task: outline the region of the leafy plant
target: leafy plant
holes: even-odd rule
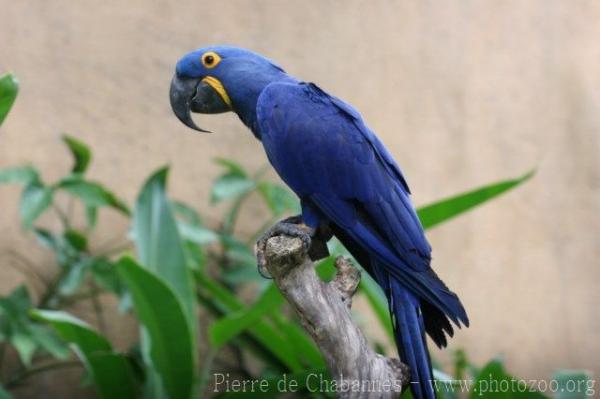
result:
[[[74,351],[83,363],[96,383],[100,398],[126,398],[135,396],[135,387],[132,370],[128,361],[124,355],[113,351],[112,347],[108,340],[86,323],[62,311],[34,310],[29,313],[33,318],[46,322],[55,329],[64,341],[70,343]]]
[[[167,281],[163,280],[148,270],[143,268],[130,258],[124,256],[117,266],[120,275],[130,289],[135,309],[142,326],[142,344],[145,365],[149,368],[146,372],[147,384],[146,389],[162,397],[163,391],[173,398],[188,398],[192,396],[195,373],[195,342],[185,309],[174,290],[170,287]]]
[[[3,123],[15,100],[17,96],[19,87],[18,82],[12,74],[7,74],[0,77],[0,126]]]

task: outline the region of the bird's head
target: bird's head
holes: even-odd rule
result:
[[[193,129],[203,132],[208,132],[197,126],[191,117],[191,113],[213,114],[233,111],[237,113],[244,123],[254,131],[256,115],[256,103],[259,95],[264,88],[273,81],[291,79],[281,68],[268,59],[248,50],[227,46],[212,46],[190,52],[178,61],[170,89],[170,99],[172,110],[181,122]]]

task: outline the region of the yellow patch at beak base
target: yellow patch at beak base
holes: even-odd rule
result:
[[[221,82],[217,79],[211,76],[204,77],[201,81],[206,83],[212,87],[221,97],[226,104],[231,108],[232,108],[232,102],[225,89]]]

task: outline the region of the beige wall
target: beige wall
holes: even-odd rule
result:
[[[48,181],[58,177],[70,164],[58,136],[66,131],[90,143],[96,153],[91,174],[131,200],[145,177],[155,168],[168,162],[173,166],[170,185],[172,194],[207,210],[207,187],[217,171],[211,160],[217,156],[235,158],[254,169],[266,162],[261,147],[233,115],[204,118],[203,125],[218,133],[202,136],[185,129],[170,113],[167,94],[174,63],[185,51],[208,44],[227,43],[247,47],[271,57],[293,74],[316,83],[355,105],[403,166],[418,205],[491,181],[518,175],[536,166],[539,171],[532,182],[495,202],[430,232],[436,270],[462,297],[471,317],[472,327],[458,333],[451,347],[465,347],[477,362],[503,353],[511,370],[526,378],[548,377],[557,367],[600,369],[600,263],[600,147],[600,3],[592,1],[288,1],[177,2],[155,1],[4,1],[0,2],[0,71],[13,70],[23,83],[20,98],[0,133],[0,167],[31,161],[42,168]],[[0,249],[16,247],[37,258],[43,254],[30,251],[31,239],[23,239],[17,220],[18,189],[0,186]],[[124,236],[127,225],[122,218],[106,211],[107,221],[100,225],[100,242]],[[18,273],[2,268],[0,286],[3,294],[18,282]]]

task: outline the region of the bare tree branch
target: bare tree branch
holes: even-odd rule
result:
[[[316,274],[313,263],[305,252],[300,239],[286,236],[274,236],[267,241],[265,256],[267,269],[274,279],[275,283],[298,314],[305,329],[317,344],[324,357],[340,398],[397,398],[409,379],[409,369],[397,359],[385,357],[374,352],[369,346],[364,335],[351,318],[350,311],[353,296],[360,281],[360,271],[352,265],[350,261],[342,257],[337,258],[335,264],[337,272],[332,282],[324,282]]]

